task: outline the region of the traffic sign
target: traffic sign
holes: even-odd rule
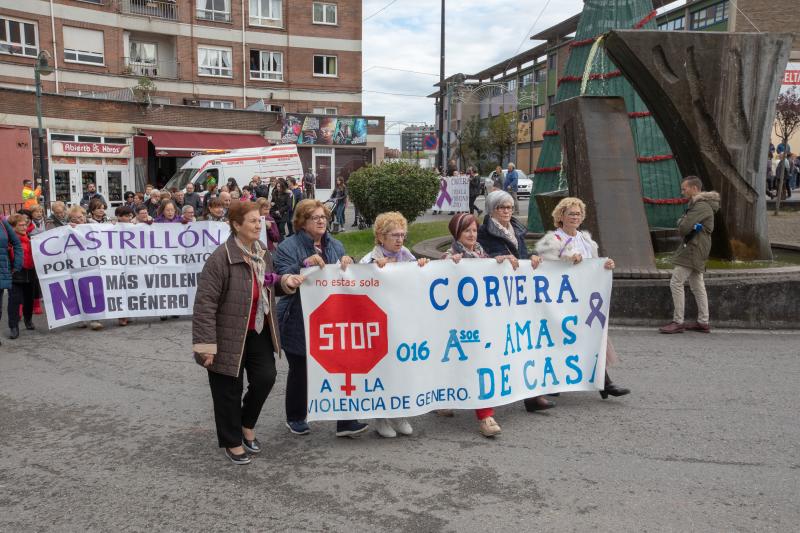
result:
[[[309,354],[330,374],[345,374],[345,385],[340,388],[348,397],[357,389],[352,384],[352,374],[366,374],[388,354],[387,314],[366,295],[335,294],[328,297],[309,317]]]
[[[438,148],[438,137],[434,134],[427,134],[424,138],[423,144],[426,151],[436,151]]]

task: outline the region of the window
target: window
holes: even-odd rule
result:
[[[683,16],[678,17],[678,18],[659,24],[658,28],[663,31],[684,30],[685,28],[685,17]]]
[[[557,63],[555,54],[553,54],[548,56],[548,69],[552,70],[556,68],[556,63]]]
[[[157,43],[150,43],[131,41],[130,44],[130,61],[137,64],[154,65],[157,61]]]
[[[35,23],[1,17],[0,20],[0,53],[16,54],[33,57],[38,56],[38,40],[37,27]]]
[[[313,62],[314,60],[314,76],[321,76],[336,77],[338,72],[337,57],[335,56],[314,55]]]
[[[535,73],[536,81],[539,83],[543,83],[546,81],[547,77],[547,69],[542,68],[542,69],[537,70]]]
[[[544,106],[542,105],[538,105],[534,107],[534,118],[543,118],[545,115],[544,110]]]
[[[102,142],[102,138],[99,136],[80,136],[79,134],[78,138],[78,142],[100,143]]]
[[[314,107],[313,110],[313,114],[324,115],[337,115],[339,110],[335,107]]]
[[[196,15],[198,19],[210,20],[220,22],[230,22],[231,20],[230,0],[197,0],[197,10]]]
[[[337,25],[337,5],[328,3],[314,2],[312,7],[313,15],[313,23],[318,24],[322,24]]]
[[[203,76],[226,77],[232,77],[232,50],[229,48],[221,48],[200,46],[198,49],[198,74]]]
[[[250,79],[272,80],[283,81],[283,76],[282,66],[283,62],[282,53],[260,50],[250,50]]]
[[[104,142],[108,144],[128,144],[128,142],[127,138],[111,137],[104,137]]]
[[[553,95],[549,95],[547,98],[547,105],[549,106],[553,106],[555,103],[555,96]]]
[[[705,28],[724,21],[728,19],[728,1],[726,0],[691,13],[691,29],[696,30]]]
[[[217,100],[199,100],[199,106],[204,108],[227,109],[234,109],[233,101]]]
[[[50,136],[51,140],[56,141],[67,141],[74,142],[75,140],[75,136],[73,135],[59,134],[51,134]]]
[[[277,27],[282,27],[282,0],[250,0],[250,15],[249,19],[251,25]]]
[[[521,77],[520,84],[521,87],[526,87],[532,84],[533,84],[533,76],[534,76],[532,72],[530,72],[525,74]]]
[[[83,63],[97,65],[104,65],[104,40],[102,31],[65,26],[63,27],[64,49],[64,58],[65,62]]]
[[[283,111],[283,105],[269,104],[265,106],[265,111],[269,112],[282,113]]]
[[[513,93],[517,92],[516,91],[517,85],[517,81],[516,79],[512,79],[507,82],[507,86],[508,92]]]

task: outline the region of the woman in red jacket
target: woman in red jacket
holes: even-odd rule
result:
[[[21,243],[23,253],[22,270],[15,270],[12,274],[12,289],[10,294],[8,310],[9,318],[10,339],[16,339],[19,335],[19,307],[22,303],[24,323],[27,330],[35,330],[32,320],[34,292],[38,282],[33,260],[30,239],[28,233],[28,220],[26,216],[21,214],[15,214],[8,217],[7,221],[12,227]]]

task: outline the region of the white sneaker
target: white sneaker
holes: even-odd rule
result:
[[[104,329],[104,327],[102,323],[98,321],[91,321],[89,324],[90,329],[97,331],[103,329]]]
[[[397,436],[396,432],[390,423],[388,419],[376,419],[375,422],[374,427],[377,433],[381,436],[385,438],[393,438]]]
[[[406,418],[398,418],[392,420],[392,424],[397,433],[407,436],[413,434],[413,429],[411,425]]]

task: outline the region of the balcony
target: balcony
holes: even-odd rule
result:
[[[121,13],[142,16],[167,20],[177,21],[179,13],[177,3],[173,0],[120,0]]]
[[[123,74],[139,77],[144,76],[149,78],[180,79],[180,63],[174,60],[158,61],[146,61],[136,58],[125,57],[124,60]]]

